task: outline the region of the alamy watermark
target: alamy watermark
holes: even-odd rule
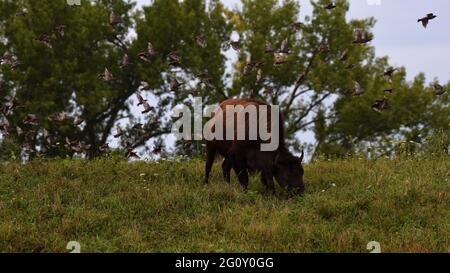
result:
[[[260,147],[261,151],[273,151],[277,150],[280,142],[280,108],[276,105],[261,105],[257,104],[239,105],[227,105],[222,108],[214,105],[203,106],[202,98],[197,96],[194,100],[194,114],[190,108],[184,105],[174,110],[172,116],[179,119],[173,125],[171,131],[177,140],[205,140],[209,141],[218,140],[238,140],[261,141]],[[202,121],[204,116],[211,119],[204,125]],[[192,131],[192,119],[194,120],[193,125]]]

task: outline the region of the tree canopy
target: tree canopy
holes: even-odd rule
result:
[[[181,103],[190,106],[195,96],[201,96],[205,103],[216,103],[231,97],[254,97],[280,106],[286,119],[287,136],[293,148],[303,146],[298,132],[312,130],[316,138],[314,152],[329,155],[341,155],[374,147],[383,152],[391,150],[397,140],[418,142],[440,130],[448,130],[450,83],[444,84],[442,94],[436,94],[436,81],[427,85],[424,74],[417,75],[412,82],[406,80],[406,70],[401,67],[392,70],[388,57],[377,57],[370,41],[377,38],[370,32],[376,22],[373,18],[349,21],[346,17],[350,5],[344,0],[336,1],[336,8],[326,10],[327,0],[312,1],[313,13],[304,17],[298,1],[286,0],[281,3],[276,0],[242,0],[242,9],[229,10],[218,0],[209,1],[208,7],[203,0],[156,0],[139,9],[134,1],[82,1],[80,6],[70,6],[64,1],[0,0],[0,88],[1,110],[0,119],[2,139],[0,149],[3,156],[25,152],[30,156],[65,156],[83,152],[89,157],[95,157],[107,150],[106,144],[117,138],[130,157],[135,148],[148,146],[149,141],[154,141],[153,152],[159,153],[165,136],[169,133],[173,121],[169,116],[172,109]],[[198,144],[186,149],[186,143],[181,143],[175,152],[182,153],[202,149]],[[137,98],[144,100],[140,108],[136,107]],[[147,112],[140,114],[145,103]]]

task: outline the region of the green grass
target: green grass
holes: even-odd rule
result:
[[[234,175],[231,187],[222,181],[219,164],[215,163],[210,186],[202,186],[203,160],[175,162],[147,163],[142,162],[129,164],[117,159],[88,161],[74,160],[37,161],[27,164],[11,163],[0,167],[0,252],[67,252],[66,243],[73,240],[81,242],[81,252],[368,252],[365,247],[369,241],[380,241],[382,252],[450,252],[450,157],[444,156],[433,158],[416,158],[392,160],[382,159],[374,161],[355,159],[316,162],[305,166],[306,192],[304,197],[289,198],[278,189],[276,196],[266,193],[256,176],[252,178],[249,193],[244,193],[239,186]]]

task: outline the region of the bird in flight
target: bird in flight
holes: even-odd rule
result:
[[[418,19],[417,23],[418,22],[421,22],[424,28],[427,28],[429,21],[430,21],[436,18],[437,16],[432,13],[427,14],[425,17]]]

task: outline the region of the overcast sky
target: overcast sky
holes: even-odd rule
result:
[[[428,81],[436,77],[443,82],[450,81],[450,0],[350,0],[350,10],[347,18],[361,18],[374,17],[378,21],[374,30],[375,36],[374,44],[378,56],[389,56],[392,64],[396,66],[405,66],[408,74],[408,79],[411,79],[420,72],[425,72]],[[418,18],[430,12],[435,13],[438,17],[425,29],[417,22]],[[300,19],[311,12],[310,0],[300,0],[301,8]],[[230,8],[239,6],[240,0],[221,0]],[[138,0],[138,4],[148,4],[151,0]],[[372,5],[368,3],[379,1],[381,5]]]

